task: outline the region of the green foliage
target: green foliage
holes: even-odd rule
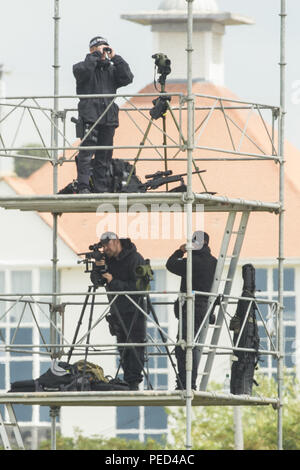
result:
[[[152,439],[148,439],[145,443],[135,440],[129,440],[121,438],[112,438],[106,439],[101,436],[85,437],[82,435],[81,431],[77,429],[74,438],[68,437],[64,437],[59,434],[57,434],[56,446],[57,450],[161,450],[165,448],[156,441]],[[50,450],[51,446],[50,441],[43,441],[40,445],[39,450]]]
[[[233,422],[233,415],[231,407],[193,407],[192,438],[192,446],[193,450],[221,450],[225,449],[228,450],[233,449],[234,445]],[[179,408],[174,411],[169,409],[168,412],[175,421],[175,423],[171,430],[171,434],[175,442],[174,449],[183,450],[185,445],[186,417],[185,408]]]
[[[193,408],[194,417],[192,427],[193,450],[229,450],[234,448],[233,406],[206,407]],[[271,405],[261,406],[242,407],[244,444],[245,450],[277,450],[277,413]],[[283,432],[283,446],[285,450],[295,450],[300,449],[300,414],[299,385],[292,375],[286,375],[284,383]],[[182,450],[185,440],[185,408],[179,408],[175,410],[167,410],[174,423],[171,432],[175,442],[174,448]],[[277,385],[274,380],[270,380],[263,376],[259,380],[259,388],[254,391],[263,397],[277,397]],[[221,385],[214,385],[212,389],[220,391]]]
[[[33,172],[39,169],[46,161],[40,160],[30,159],[17,157],[13,160],[15,160],[15,173],[20,177],[26,178],[30,176]],[[45,158],[49,157],[46,150],[27,150],[27,147],[42,147],[42,144],[30,143],[26,144],[22,150],[17,152],[17,154],[21,155],[36,156]]]
[[[247,448],[256,450],[263,449],[270,450],[277,449],[277,413],[269,406],[255,408],[256,412],[254,417],[253,409],[245,408],[244,429],[244,437]],[[283,448],[286,450],[293,450],[300,449],[300,412],[299,389],[299,384],[293,375],[286,374],[284,381],[284,395],[283,418]],[[276,396],[276,391],[277,385],[274,380],[270,381],[266,379],[262,381],[262,395],[269,396]]]

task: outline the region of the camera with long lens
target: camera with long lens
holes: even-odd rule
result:
[[[166,54],[161,53],[157,53],[151,56],[153,57],[151,58],[155,59],[155,65],[157,68],[157,73],[161,75],[163,80],[165,81],[166,76],[171,73],[171,61],[167,56]],[[161,82],[161,77],[159,80],[160,84]]]
[[[167,75],[171,73],[171,61],[166,54],[158,53],[151,56],[155,59],[155,65],[157,69],[157,73],[159,74],[158,82],[160,83],[161,87],[160,93],[165,91],[165,84]],[[167,96],[160,96],[152,101],[153,107],[150,111],[151,118],[155,120],[164,117],[168,109],[170,100],[171,100],[171,96],[165,95]],[[154,85],[156,89],[158,89],[156,85],[156,79],[154,79]]]
[[[97,265],[96,262],[97,261],[105,260],[105,254],[99,249],[102,248],[102,243],[100,242],[89,246],[90,252],[78,253],[79,256],[84,256],[84,259],[77,261],[78,264],[82,263],[85,264],[85,273],[90,273],[90,277],[92,284],[96,287],[104,286],[106,284],[106,280],[102,275],[107,272],[107,266],[105,263],[101,265]]]
[[[107,272],[107,267],[104,263],[104,265],[96,265],[95,262],[93,268],[90,273],[90,277],[92,284],[96,287],[104,286],[106,283],[107,282],[105,278],[103,278],[103,274]]]

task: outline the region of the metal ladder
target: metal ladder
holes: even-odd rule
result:
[[[21,450],[25,450],[25,447],[22,438],[20,430],[16,417],[12,404],[8,403],[2,405],[6,409],[9,417],[9,422],[5,422],[0,409],[0,434],[5,450],[12,450],[12,448],[7,430],[7,428],[11,427],[13,431],[17,446],[17,448]]]
[[[246,211],[242,213],[238,229],[236,232],[233,230],[237,212],[229,212],[218,260],[211,292],[217,294],[219,293],[220,284],[224,279],[225,283],[222,295],[228,295],[230,294],[243,242],[250,213]],[[224,322],[224,309],[227,305],[228,299],[223,299],[223,310],[220,306],[216,317],[216,321],[214,325],[209,325],[209,314],[202,326],[198,341],[196,341],[204,345],[209,328],[213,329],[210,345],[214,346],[218,345],[222,327]],[[207,355],[203,372],[199,374],[201,377],[200,390],[205,391],[208,383],[214,360],[216,352],[216,348],[210,348]],[[227,256],[230,240],[234,234],[236,237],[232,253],[231,255]],[[226,278],[222,279],[226,259],[230,260]],[[216,300],[216,296],[210,296],[208,302],[208,311],[212,308],[213,304]],[[203,346],[200,350],[202,357]]]

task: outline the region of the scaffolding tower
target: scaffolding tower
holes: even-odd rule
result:
[[[280,107],[204,95],[200,96],[212,101],[212,105],[200,107],[195,106],[196,95],[192,91],[193,17],[193,0],[187,0],[187,95],[175,93],[179,105],[170,108],[171,113],[179,112],[179,119],[175,123],[178,133],[178,142],[173,141],[171,145],[145,145],[125,147],[138,150],[151,148],[158,152],[160,164],[163,160],[159,152],[168,148],[186,152],[187,172],[187,190],[182,193],[161,192],[126,194],[126,202],[131,203],[142,203],[146,210],[153,204],[177,204],[186,209],[187,239],[187,294],[178,293],[187,299],[187,338],[185,343],[179,338],[180,343],[186,350],[186,387],[185,391],[101,392],[18,393],[0,394],[0,403],[6,407],[10,422],[6,423],[1,414],[0,431],[6,449],[11,447],[6,429],[7,423],[12,426],[19,447],[23,448],[21,435],[12,406],[19,403],[51,406],[51,448],[56,449],[56,423],[57,409],[61,406],[123,406],[136,405],[159,406],[186,406],[186,449],[192,449],[192,406],[233,405],[271,405],[278,412],[278,449],[282,449],[283,365],[283,263],[284,259],[283,240],[284,214],[284,137],[286,106],[285,99],[285,44],[286,0],[281,0],[280,83]],[[277,361],[278,377],[278,396],[269,398],[209,392],[207,388],[215,357],[218,353],[231,354],[233,350],[243,350],[233,345],[227,323],[226,316],[229,303],[237,303],[239,297],[232,297],[231,289],[250,212],[264,212],[278,216],[279,243],[278,248],[278,302],[249,297],[250,307],[254,301],[259,313],[259,304],[267,304],[276,319],[276,342],[270,341],[270,350],[258,351],[262,354],[272,355]],[[80,147],[68,143],[65,133],[66,114],[72,109],[60,110],[60,99],[78,98],[78,96],[59,96],[59,0],[54,0],[54,92],[52,96],[15,97],[7,98],[4,104],[9,110],[2,119],[3,123],[16,108],[22,112],[22,116],[27,112],[38,129],[33,113],[38,110],[51,124],[51,145],[47,146],[40,135],[42,143],[40,150],[47,151],[47,157],[30,157],[13,153],[21,149],[5,146],[1,135],[0,158],[36,158],[51,162],[53,166],[53,195],[0,197],[0,208],[52,213],[53,221],[52,269],[52,286],[49,321],[50,331],[50,344],[43,340],[43,345],[15,345],[13,339],[4,351],[24,350],[33,354],[46,354],[52,358],[59,357],[71,348],[81,354],[85,351],[97,355],[97,348],[116,346],[112,344],[91,344],[88,340],[91,331],[105,316],[110,304],[108,303],[103,314],[91,324],[80,340],[74,343],[67,341],[57,317],[73,303],[67,301],[63,303],[58,299],[87,293],[60,293],[58,287],[58,218],[61,213],[95,212],[100,203],[108,202],[121,213],[120,194],[58,195],[58,169],[60,165],[74,162],[74,158],[66,158],[66,151],[73,151],[73,157]],[[192,174],[197,166],[193,151],[197,148],[220,153],[220,157],[209,157],[205,159],[224,161],[229,160],[262,161],[271,160],[279,165],[279,201],[267,202],[232,198],[208,193],[202,180],[205,189],[203,193],[193,193]],[[199,293],[209,298],[207,315],[195,339],[193,332],[193,305],[196,293],[192,289],[192,224],[193,214],[198,203],[203,204],[206,212],[227,212],[228,216],[217,265],[213,287],[210,293]],[[266,131],[266,138],[271,145],[271,151],[267,156],[253,140],[257,153],[244,153],[234,146],[230,149],[199,147],[195,141],[194,114],[199,109],[207,112],[198,130],[203,133],[213,112],[219,111],[224,118],[231,138],[229,126],[229,109],[243,109],[251,113],[256,110],[263,123]],[[24,294],[2,294],[0,300],[9,306],[0,321],[15,304],[22,305],[21,321],[25,309],[29,308],[36,323],[35,309],[41,309],[43,294],[33,292]],[[192,351],[195,345],[201,348],[201,361],[202,366],[200,391],[192,391]],[[216,324],[211,327],[208,322],[209,313],[217,297],[219,301]],[[175,346],[178,342],[166,335],[163,341],[155,343],[157,347]],[[223,327],[227,328],[229,345],[220,345],[220,334]],[[263,117],[263,112],[271,113],[272,131],[270,135]],[[129,104],[128,97],[152,96],[152,94],[140,95],[108,95],[114,100],[121,97]],[[181,115],[187,113],[187,137],[181,128]],[[39,100],[53,100],[53,106],[40,105]],[[279,141],[275,142],[275,123],[278,119]],[[252,139],[247,133],[246,129],[240,129],[242,139]],[[154,291],[149,295],[165,297],[166,292]],[[129,296],[132,292],[115,292],[116,296],[125,295],[133,302]],[[234,246],[232,254],[228,254],[230,243],[234,237]],[[96,291],[93,295],[96,300],[105,294]],[[97,95],[80,95],[81,100]],[[143,110],[133,105],[135,111],[142,114]],[[145,316],[149,312],[136,305]],[[233,231],[236,220],[239,225],[237,232]],[[59,146],[59,138],[63,138],[64,146]],[[121,109],[129,114],[133,109]],[[229,257],[228,270],[224,262]],[[150,293],[138,291],[142,296]],[[120,346],[135,346],[129,343]],[[145,346],[152,346],[150,340]],[[221,287],[225,275],[225,284]]]

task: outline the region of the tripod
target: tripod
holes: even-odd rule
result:
[[[90,336],[91,329],[95,302],[95,295],[93,295],[96,291],[99,286],[93,285],[88,287],[88,292],[85,298],[78,322],[76,328],[70,349],[68,354],[67,361],[69,363],[73,352],[75,348],[75,344],[80,330],[85,313],[88,303],[90,297],[92,297],[89,316],[88,324],[87,345],[85,349],[85,353],[84,362],[86,364],[88,355]],[[127,342],[130,337],[130,333],[136,317],[137,311],[132,320],[130,327],[128,331],[116,305],[113,302],[110,307],[111,310],[117,319],[126,336]],[[144,374],[148,381],[149,381],[148,375],[145,370],[143,364],[138,356],[135,347],[133,350],[137,360],[142,368]],[[120,365],[119,367],[115,377],[117,377],[119,371]],[[119,364],[122,365],[122,356]],[[124,350],[121,356],[124,355],[125,347]],[[84,368],[83,377],[85,374],[85,370]]]
[[[77,339],[85,312],[87,307],[90,296],[92,296],[90,311],[88,326],[87,344],[89,344],[90,337],[90,333],[92,322],[94,308],[95,300],[95,295],[91,295],[96,292],[97,288],[95,285],[88,287],[88,293],[85,298],[84,302],[74,335],[72,342],[72,346],[71,346],[68,354],[67,361],[69,363],[73,352],[75,348],[75,346],[74,345]],[[85,350],[85,363],[87,358],[88,352],[88,345]]]
[[[161,97],[161,96],[152,102],[155,104],[155,105],[150,112],[151,118],[149,122],[140,144],[141,148],[140,147],[135,158],[130,172],[128,176],[126,184],[128,185],[131,179],[132,175],[135,170],[136,166],[144,146],[147,139],[154,120],[162,118],[163,134],[164,165],[165,171],[167,171],[167,150],[166,119],[166,114],[169,110],[176,126],[180,133],[180,128],[177,122],[169,103],[171,97],[169,96]],[[165,93],[165,86],[166,85],[162,84],[160,93]],[[165,185],[168,191],[168,184]],[[151,111],[153,112],[151,116]]]
[[[182,134],[181,130],[170,104],[171,97],[167,95],[163,96],[160,96],[153,101],[154,107],[150,111],[151,118],[142,139],[140,143],[140,147],[134,160],[126,182],[127,186],[130,182],[140,156],[148,136],[154,120],[162,118],[163,140],[164,162],[164,168],[166,173],[168,171],[168,167],[167,160],[168,162],[167,147],[166,120],[166,116],[168,111],[169,111],[172,117],[174,123],[185,146],[187,145],[187,141]],[[204,189],[204,193],[210,193],[207,188],[201,175],[198,167],[193,159],[193,163],[194,167]],[[161,84],[161,88],[160,93],[165,93],[165,86],[166,76],[162,74],[158,82]],[[165,182],[166,189],[168,192],[168,182]]]

